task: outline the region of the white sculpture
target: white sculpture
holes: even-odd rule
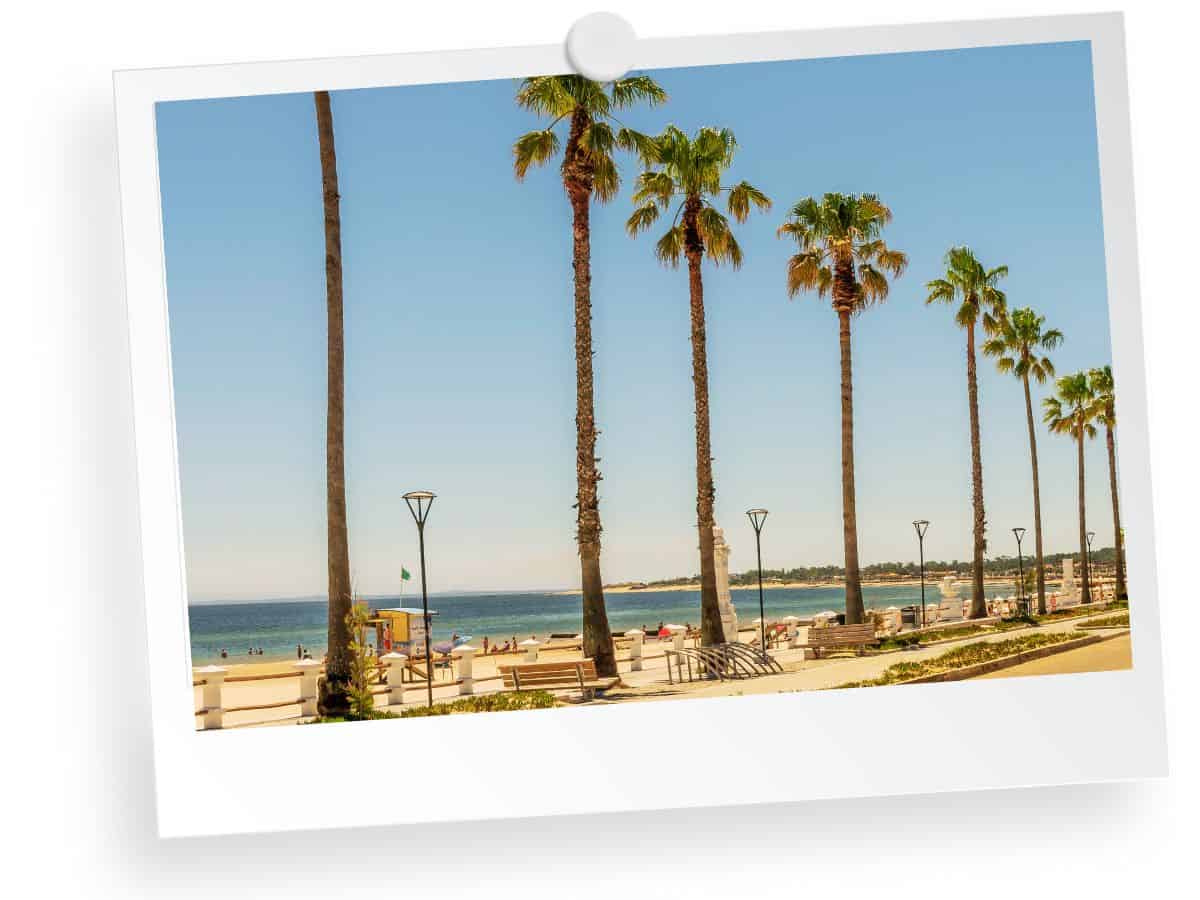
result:
[[[714,538],[714,555],[717,596],[725,642],[736,642],[738,633],[736,609],[732,601],[729,583],[729,561],[730,549],[724,538],[722,528],[714,524],[713,532]]]
[[[1074,558],[1065,558],[1062,563],[1063,573],[1062,586],[1057,606],[1066,607],[1077,605],[1080,601],[1079,588],[1075,581],[1074,572]]]
[[[958,585],[953,576],[947,575],[943,579],[939,586],[942,596],[942,600],[938,610],[938,621],[958,621],[964,619],[964,603],[959,596]]]

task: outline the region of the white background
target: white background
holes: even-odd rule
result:
[[[980,897],[1031,889],[1103,896],[1153,890],[1174,872],[1188,879],[1196,785],[1195,680],[1184,628],[1194,588],[1185,582],[1193,555],[1194,342],[1199,317],[1189,278],[1196,197],[1194,162],[1195,25],[1165,3],[1142,3],[1127,19],[1163,622],[1173,777],[1165,782],[592,817],[158,842],[154,835],[150,740],[110,76],[115,68],[541,43],[558,40],[591,2],[445,4],[407,15],[399,4],[223,3],[171,8],[161,2],[45,7],[26,22],[9,17],[4,25],[4,205],[3,434],[5,493],[3,554],[3,748],[15,757],[4,766],[6,851],[15,853],[4,878],[30,877],[29,894],[128,895],[326,896],[355,890],[482,889],[490,894],[606,895],[636,882],[654,892],[741,896],[752,892],[846,889],[926,897],[961,890]],[[933,3],[886,4],[862,0],[851,9],[740,2],[717,13],[689,2],[611,3],[646,37],[1095,10],[1087,4]],[[296,789],[296,804],[326,804],[340,790],[345,765],[331,763],[325,789],[319,773]],[[880,735],[881,749],[905,735]]]

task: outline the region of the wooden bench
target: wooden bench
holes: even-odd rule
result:
[[[808,629],[806,641],[800,646],[806,649],[812,649],[818,658],[824,650],[854,648],[861,656],[866,645],[876,642],[875,631],[873,622],[854,625],[830,625],[822,627],[812,627]]]
[[[549,690],[578,689],[585,699],[591,699],[596,691],[610,688],[619,680],[615,678],[598,679],[594,660],[589,658],[573,661],[529,663],[498,666],[506,689],[523,690]]]

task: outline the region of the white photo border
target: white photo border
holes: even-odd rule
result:
[[[1162,668],[1127,84],[1122,15],[1103,14],[638,41],[635,69],[643,69],[1090,40],[1092,48],[1113,365],[1122,387],[1120,462],[1129,572],[1134,669],[1125,671],[922,686],[767,695],[478,716],[456,716],[303,728],[259,728],[197,733],[193,719],[184,557],[154,110],[159,101],[512,78],[571,70],[562,45],[131,71],[114,74],[159,833],[164,837],[689,807],[1119,780],[1166,775]],[[362,760],[365,773],[388,758],[412,767],[404,806],[388,807],[366,792],[345,791],[335,804],[315,797],[308,789],[331,759]]]

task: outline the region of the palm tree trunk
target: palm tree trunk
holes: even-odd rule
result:
[[[1045,584],[1039,474],[1035,424],[1028,379],[1026,374],[1022,379],[1023,382],[1031,456],[1033,491],[1035,533],[1036,573],[1036,583],[1038,599],[1037,613],[1044,616],[1047,612],[1045,594]]]
[[[1077,452],[1078,475],[1079,532],[1081,561],[1081,603],[1090,603],[1090,580],[1087,536],[1085,494],[1084,432],[1081,424],[1077,430],[1078,454]]]
[[[971,619],[986,617],[987,611],[984,590],[984,555],[986,548],[985,528],[986,524],[984,507],[976,361],[974,322],[969,322],[967,326],[967,370],[970,425],[973,518],[973,563],[972,596],[970,614]]]
[[[318,708],[321,715],[340,716],[349,712],[347,689],[351,675],[350,636],[346,618],[351,608],[351,594],[345,483],[344,424],[344,345],[342,271],[338,182],[330,97],[327,91],[314,92],[318,130],[323,191],[327,298],[327,436],[326,444],[328,590],[328,623],[326,672],[319,691]]]
[[[697,499],[701,587],[701,638],[704,645],[725,643],[716,588],[714,538],[714,508],[715,490],[712,466],[705,318],[701,269],[703,246],[696,227],[695,217],[699,210],[699,201],[691,198],[686,201],[685,224],[685,247],[688,263],[695,416]]]
[[[1127,588],[1124,567],[1124,553],[1118,494],[1114,433],[1112,426],[1108,425],[1106,429],[1106,438],[1109,466],[1110,491],[1112,503],[1114,530],[1116,578],[1116,598],[1122,600],[1127,600]]]
[[[855,477],[854,466],[852,368],[850,309],[844,305],[838,308],[841,373],[842,487],[845,570],[846,624],[860,624],[864,621],[865,613],[861,587],[857,540]]]
[[[615,653],[605,603],[600,565],[601,545],[601,527],[598,503],[598,481],[600,477],[597,470],[590,284],[590,188],[575,179],[565,178],[573,213],[573,246],[576,366],[577,370],[577,405],[576,416],[577,438],[577,538],[581,569],[583,627],[582,631],[583,653],[594,660],[598,676],[607,677],[617,676]]]

